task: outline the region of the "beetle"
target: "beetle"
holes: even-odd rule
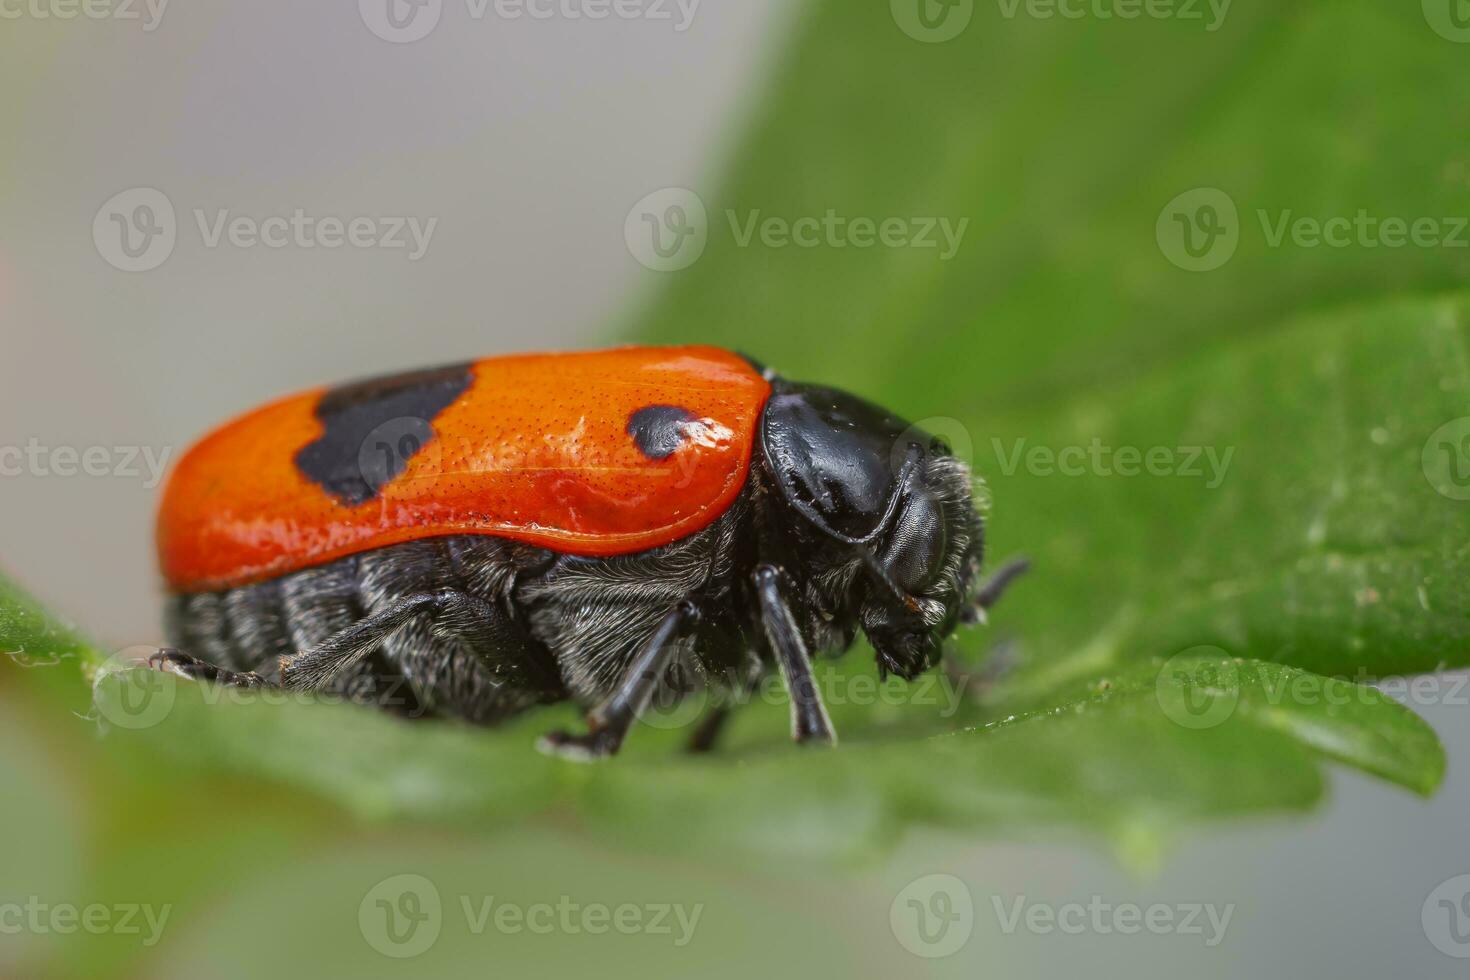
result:
[[[586,709],[586,732],[553,731],[539,742],[541,749],[580,760],[614,754],[651,698],[674,699],[696,688],[748,691],[777,669],[790,695],[792,736],[799,743],[834,743],[836,738],[813,675],[812,657],[845,653],[861,628],[883,674],[912,679],[939,661],[943,641],[963,621],[977,621],[1024,565],[1012,564],[981,585],[983,533],[968,466],[938,440],[874,404],[833,388],[787,381],[736,352],[694,345],[504,356],[311,391],[268,404],[211,433],[181,457],[165,485],[157,530],[171,644],[148,659],[152,667],[183,677],[237,686],[329,692],[406,714],[432,714],[492,725],[536,705],[572,699]],[[716,706],[690,739],[696,751],[713,746],[727,712]]]

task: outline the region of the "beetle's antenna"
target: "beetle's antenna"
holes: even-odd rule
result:
[[[1009,560],[993,573],[989,579],[981,583],[972,599],[962,615],[964,622],[972,624],[983,624],[987,622],[986,611],[994,605],[1014,581],[1030,569],[1031,563],[1028,558],[1020,557]]]

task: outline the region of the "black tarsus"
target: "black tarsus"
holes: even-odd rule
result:
[[[172,648],[161,648],[148,657],[147,663],[149,668],[190,680],[215,683],[223,686],[254,689],[272,686],[267,679],[254,672],[241,672],[225,669]]]
[[[781,591],[779,570],[772,565],[762,564],[755,570],[754,579],[766,636],[777,661],[791,701],[792,738],[799,743],[816,742],[836,744],[836,737],[815,681],[808,651]]]
[[[617,753],[633,722],[646,708],[678,649],[678,641],[699,621],[698,607],[686,598],[676,604],[666,615],[629,665],[617,689],[600,704],[588,712],[586,719],[589,731],[584,735],[576,735],[563,731],[554,731],[543,737],[538,745],[543,751],[579,760],[599,758]]]

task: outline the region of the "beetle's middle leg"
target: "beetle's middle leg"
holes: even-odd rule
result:
[[[615,754],[638,715],[644,711],[678,650],[678,641],[698,623],[699,611],[692,601],[684,599],[668,612],[629,665],[617,689],[587,714],[588,734],[574,735],[564,731],[551,732],[540,740],[537,747],[549,753],[579,760],[588,760]]]
[[[706,753],[714,750],[726,726],[731,710],[730,703],[720,703],[698,725],[688,740],[685,748],[692,753]],[[749,651],[746,675],[734,688],[736,703],[743,703],[757,690],[765,673],[765,665],[753,651]]]

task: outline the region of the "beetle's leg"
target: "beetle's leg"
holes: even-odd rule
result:
[[[682,600],[668,612],[630,664],[618,688],[605,700],[587,713],[588,734],[574,735],[561,730],[549,733],[538,742],[538,748],[545,752],[583,761],[615,754],[619,748],[633,722],[646,707],[677,650],[677,642],[698,620],[700,614],[692,601]]]
[[[815,681],[808,651],[780,589],[780,572],[773,566],[764,563],[755,570],[755,582],[766,636],[776,656],[791,702],[792,738],[799,743],[815,741],[836,744],[836,737]]]
[[[281,660],[282,685],[294,689],[321,690],[341,671],[362,660],[397,629],[418,615],[432,612],[438,623],[458,632],[466,632],[486,623],[498,622],[500,614],[494,605],[476,596],[455,590],[445,589],[440,591],[408,595],[395,600],[382,610],[358,621],[334,634],[313,648]]]
[[[996,644],[980,664],[972,665],[959,658],[950,647],[946,646],[941,662],[941,667],[947,680],[954,685],[963,699],[982,704],[986,696],[1018,663],[1017,645],[1013,639],[1005,639]]]
[[[692,734],[686,746],[687,751],[694,753],[704,753],[713,750],[721,735],[731,710],[729,702],[716,706],[701,722]],[[756,689],[760,682],[765,669],[758,656],[750,653],[750,667],[746,676],[737,687],[739,694],[739,701],[743,703]]]
[[[686,745],[686,751],[697,754],[711,752],[719,740],[731,711],[728,705],[719,705],[706,716],[691,735]]]
[[[1007,561],[979,586],[968,608],[963,612],[963,620],[968,623],[986,623],[986,610],[994,606],[1013,582],[1030,569],[1030,560],[1024,557],[1018,557]]]
[[[256,689],[273,686],[267,679],[254,672],[245,673],[222,668],[172,648],[161,648],[147,658],[147,664],[149,668],[191,680],[215,683],[225,686]]]

